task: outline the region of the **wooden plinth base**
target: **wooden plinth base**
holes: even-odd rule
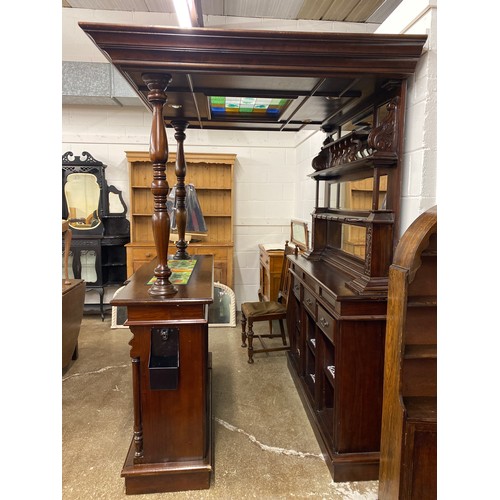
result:
[[[177,462],[170,462],[150,464],[133,464],[134,449],[134,445],[132,441],[126,461],[122,470],[121,476],[125,478],[125,484],[126,494],[140,494],[170,492],[193,490],[209,489],[212,471],[212,465],[211,460],[201,461]]]
[[[301,381],[296,371],[295,362],[288,351],[287,358],[289,371],[295,384],[296,388],[323,454],[326,463],[330,471],[334,482],[343,482],[379,480],[379,470],[380,452],[341,453],[332,453],[331,446],[327,446],[328,437],[324,435],[322,430],[318,422],[319,417],[316,411],[312,407],[310,403]]]
[[[208,403],[206,417],[207,421],[208,437],[207,455],[204,459],[187,461],[152,463],[134,463],[135,446],[133,438],[121,473],[121,475],[125,480],[126,495],[157,493],[209,489],[214,467],[212,415],[212,384],[211,353],[209,353],[209,364],[207,378],[207,399]]]

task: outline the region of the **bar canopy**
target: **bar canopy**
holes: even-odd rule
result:
[[[335,128],[363,101],[397,81],[403,80],[413,73],[427,40],[427,35],[405,35],[253,31],[243,31],[202,28],[183,29],[171,27],[104,24],[81,22],[80,26],[110,62],[119,70],[148,108],[153,109],[147,98],[148,90],[141,75],[150,73],[171,75],[171,81],[167,88],[168,102],[163,110],[166,123],[179,118],[188,121],[190,128],[242,130],[295,131],[304,129]]]

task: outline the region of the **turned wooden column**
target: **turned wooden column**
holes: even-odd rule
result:
[[[153,180],[151,186],[154,203],[154,211],[152,217],[152,226],[157,255],[157,265],[154,270],[155,281],[148,291],[152,295],[171,295],[177,293],[177,288],[169,282],[171,271],[168,265],[168,247],[170,232],[170,220],[167,209],[167,201],[169,186],[166,177],[166,165],[168,158],[168,146],[163,114],[163,109],[167,99],[165,91],[171,80],[171,75],[165,74],[153,74],[145,73],[142,77],[149,90],[147,97],[153,108],[152,126],[150,140],[150,157],[153,167]]]
[[[141,406],[141,374],[140,357],[132,357],[133,379],[133,390],[134,412],[134,425],[133,440],[135,449],[134,458],[134,463],[140,463],[144,457],[143,444],[143,432]]]
[[[184,141],[186,137],[185,130],[189,126],[189,122],[182,120],[173,120],[171,123],[175,131],[175,136],[178,146],[177,150],[175,171],[177,179],[175,195],[176,202],[175,213],[175,217],[178,234],[178,240],[176,243],[177,250],[172,259],[183,260],[191,258],[186,249],[188,245],[185,239],[186,225],[187,216],[186,211],[186,199],[185,178],[187,169],[184,151]]]

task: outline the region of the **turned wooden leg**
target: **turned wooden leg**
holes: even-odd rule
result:
[[[135,448],[134,459],[135,464],[140,462],[144,456],[143,443],[143,436],[142,417],[141,406],[140,365],[140,357],[132,358],[132,365],[134,405],[134,426],[133,439]]]
[[[253,321],[250,319],[248,322],[248,330],[247,334],[248,344],[248,363],[252,364],[254,363],[253,356],[253,338],[254,334],[253,329]]]
[[[156,280],[149,289],[149,293],[154,296],[163,296],[177,293],[177,289],[169,280],[172,273],[168,265],[168,248],[170,232],[170,220],[167,208],[167,198],[169,191],[169,187],[166,174],[166,165],[168,158],[168,146],[163,111],[167,98],[165,91],[171,80],[171,76],[163,74],[143,74],[142,77],[149,90],[147,97],[153,108],[153,115],[150,139],[150,157],[153,168],[153,180],[151,186],[154,208],[152,219],[152,227],[157,256],[157,264],[154,273]]]
[[[176,202],[175,213],[175,218],[178,234],[178,240],[176,243],[177,250],[173,258],[175,260],[186,260],[191,258],[186,249],[188,245],[185,239],[186,225],[187,217],[185,200],[186,200],[185,178],[187,169],[184,151],[184,141],[186,137],[185,131],[189,124],[186,120],[173,120],[171,123],[175,131],[175,138],[178,145],[177,150],[175,171],[177,179],[175,197]]]
[[[242,342],[241,347],[245,348],[246,346],[247,348],[246,340],[247,336],[246,331],[246,327],[247,321],[245,317],[246,316],[242,316],[241,322],[242,330],[241,334]]]

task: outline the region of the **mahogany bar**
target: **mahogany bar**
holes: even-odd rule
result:
[[[199,471],[207,462],[207,425],[202,415],[202,393],[195,393],[196,412],[189,413],[186,398],[191,399],[184,380],[207,380],[205,353],[206,324],[202,321],[202,310],[210,300],[211,273],[196,271],[187,285],[172,285],[167,257],[169,221],[165,206],[169,186],[165,174],[168,151],[165,128],[173,123],[182,145],[187,129],[274,131],[278,132],[319,131],[326,133],[323,147],[312,163],[311,182],[316,182],[316,201],[312,217],[311,249],[289,258],[294,285],[287,320],[291,344],[287,363],[335,481],[377,480],[379,469],[384,351],[389,267],[398,238],[399,208],[407,80],[414,72],[428,37],[415,35],[251,31],[80,23],[81,28],[129,83],[153,116],[150,150],[154,204],[153,225],[157,259],[155,268],[139,269],[115,303],[127,304],[133,337],[132,346],[136,422],[135,437],[124,471],[128,492],[168,491],[209,487]],[[158,391],[148,386],[151,379],[145,364],[151,348],[163,338],[178,339],[180,351],[178,379],[172,372],[159,380],[170,388]],[[222,103],[234,98],[265,99],[273,103],[266,113],[245,109],[227,111]],[[176,165],[180,196],[185,170],[182,162]],[[196,341],[196,356],[184,357],[189,340]],[[153,273],[157,279],[147,292],[144,280]],[[189,427],[197,445],[184,443]],[[182,240],[178,248],[180,255],[190,252]]]
[[[176,284],[177,294],[165,298],[149,294],[150,282],[154,277],[155,260],[142,266],[113,300],[113,305],[127,307],[127,323],[133,335],[131,346],[134,409],[133,438],[121,474],[125,479],[126,493],[131,494],[204,489],[209,488],[213,467],[211,391],[211,357],[208,351],[208,306],[213,300],[213,256],[194,256],[196,263],[187,284]]]

